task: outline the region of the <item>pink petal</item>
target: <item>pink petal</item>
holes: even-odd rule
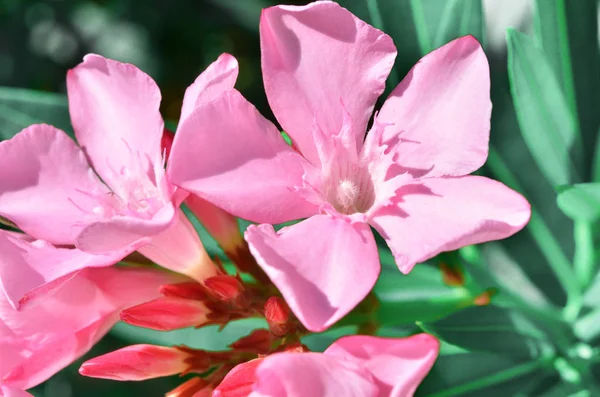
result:
[[[19,389],[28,389],[39,384],[86,353],[118,320],[120,311],[125,308],[157,297],[159,286],[173,281],[173,277],[162,272],[143,269],[98,268],[83,270],[62,287],[36,305],[28,306],[21,311],[15,311],[0,295],[0,343],[6,341],[12,349],[20,351],[18,356],[11,355],[11,361],[0,374],[6,385]]]
[[[252,391],[256,378],[256,369],[264,360],[264,358],[257,358],[237,365],[230,371],[216,388],[213,393],[213,397],[248,397]]]
[[[453,41],[423,57],[414,67],[387,99],[377,117],[378,123],[389,124],[384,133],[384,139],[397,152],[399,165],[420,175],[437,176],[460,176],[468,174],[480,168],[487,158],[491,110],[489,69],[486,57],[480,45],[474,37],[466,36]]]
[[[82,151],[65,133],[49,125],[40,124],[28,127],[11,139],[0,143],[0,215],[11,220],[21,229],[35,238],[44,239],[52,243],[68,245],[73,243],[77,235],[87,223],[93,208],[97,205],[96,200],[90,196],[107,194],[108,190],[93,173]]]
[[[152,219],[144,219],[127,216],[122,216],[118,215],[106,220],[93,223],[87,226],[76,239],[75,245],[83,251],[94,254],[104,254],[133,247],[134,250],[144,245],[149,243],[152,237],[161,233],[167,229],[175,220],[176,210],[172,205],[167,205],[157,212]]]
[[[199,238],[198,233],[181,209],[178,209],[175,219],[167,229],[158,234],[151,237],[147,245],[142,246],[138,250],[141,254],[145,256],[161,266],[195,279],[200,282],[219,273],[218,269],[209,256]]]
[[[172,149],[168,171],[169,178],[175,185],[194,193],[235,215],[256,222],[279,223],[309,216],[316,212],[316,206],[305,201],[292,189],[303,184],[302,178],[309,165],[301,156],[285,143],[278,130],[235,90],[230,90],[211,102],[200,106],[180,125]]]
[[[238,61],[231,55],[223,52],[218,59],[206,68],[187,89],[184,96],[180,119],[182,120],[188,117],[198,105],[214,100],[222,93],[234,87],[238,74]]]
[[[249,226],[245,236],[257,261],[281,292],[292,310],[301,322],[311,331],[321,331],[332,325],[356,306],[374,286],[380,270],[379,260],[376,243],[368,226],[360,223],[353,224],[345,219],[331,217],[327,215],[316,215],[298,224],[281,229],[277,234],[271,225]]]
[[[373,375],[378,385],[380,390],[379,397],[411,397],[418,386],[428,373],[436,360],[439,350],[439,341],[426,333],[404,338],[386,338],[367,336],[348,336],[335,341],[323,354],[353,362]]]
[[[0,384],[0,396],[5,397],[34,397],[34,396],[27,392],[19,389],[11,388],[13,387],[5,386]]]
[[[280,353],[266,358],[258,367],[256,371],[256,380],[253,393],[249,397],[287,397],[291,396],[346,397],[376,397],[380,395],[377,386],[367,371],[354,363],[318,353]]]
[[[94,255],[83,252],[77,249],[63,248],[58,248],[42,240],[28,241],[16,237],[10,233],[0,230],[0,250],[3,254],[0,258],[0,287],[13,307],[17,308],[21,299],[27,294],[45,284],[59,279],[69,274],[88,267],[100,267],[113,265],[134,250],[112,252],[107,255]],[[52,287],[57,288],[59,284]]]
[[[371,223],[387,242],[401,271],[406,274],[418,263],[426,260],[443,251],[454,250],[464,246],[508,237],[520,230],[526,225],[530,216],[530,206],[524,197],[499,182],[481,176],[467,176],[456,178],[435,178],[427,179],[400,187],[396,192],[393,205],[374,210]]]
[[[378,96],[384,91],[386,79],[393,65],[396,54],[396,49],[390,37],[360,20],[334,2],[315,2],[305,6],[278,6],[265,9],[261,17],[260,28],[263,78],[269,103],[282,127],[291,137],[304,155],[316,165],[319,161],[312,133],[315,120],[327,134],[337,134],[342,127],[344,107],[354,121],[354,133],[358,148],[362,142],[367,124]]]
[[[71,120],[78,141],[88,156],[94,168],[104,181],[115,190],[121,183],[119,175],[125,171],[140,173],[140,161],[149,161],[152,165],[162,162],[161,141],[163,130],[163,121],[159,111],[161,97],[159,89],[151,78],[133,65],[110,60],[98,55],[91,54],[84,57],[84,61],[66,74]]]

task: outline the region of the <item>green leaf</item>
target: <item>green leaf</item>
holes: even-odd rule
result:
[[[0,87],[0,140],[9,139],[23,129],[33,124],[40,123],[50,124],[69,133],[72,132],[68,110],[68,103],[65,95],[60,94],[48,93],[30,90],[5,87]]]
[[[576,336],[582,340],[588,342],[594,339],[600,335],[600,308],[597,307],[583,316],[578,319],[574,326],[574,331]]]
[[[377,319],[383,325],[400,325],[413,323],[417,321],[433,321],[444,317],[472,305],[474,297],[464,287],[451,287],[444,284],[441,272],[437,268],[424,264],[417,265],[409,275],[402,275],[394,264],[394,268],[390,268],[389,259],[384,253],[381,257],[383,268],[374,290],[381,303],[377,313]]]
[[[485,41],[484,30],[484,24],[482,0],[449,0],[445,2],[444,9],[438,29],[434,39],[434,47],[439,47],[458,37],[470,34],[476,37],[483,45]]]
[[[522,135],[528,147],[538,166],[548,181],[554,185],[568,184],[573,178],[573,173],[570,151],[574,148],[576,137],[576,129],[573,117],[551,67],[545,55],[540,49],[536,48],[531,38],[522,33],[509,29],[507,33],[508,47],[508,67],[511,92]]]
[[[457,345],[468,350],[492,352],[515,357],[527,359],[538,358],[552,349],[548,344],[546,335],[523,316],[517,312],[494,306],[470,307],[437,322],[421,324],[424,330],[435,335],[449,343]]]
[[[557,202],[559,207],[568,217],[574,220],[593,222],[600,218],[600,183],[585,183],[583,184],[576,184],[567,188],[558,194]]]
[[[230,323],[221,331],[218,330],[218,326],[207,326],[199,329],[189,328],[173,331],[165,332],[136,327],[120,322],[111,330],[111,334],[130,343],[144,343],[168,346],[183,344],[193,348],[212,350],[222,350],[241,337],[248,335],[253,329],[269,327],[263,319],[250,318],[236,321]]]
[[[416,396],[439,397],[459,397],[495,396],[499,397],[514,396],[521,392],[533,389],[546,375],[539,362],[531,361],[521,361],[513,358],[487,352],[461,352],[452,354],[441,354],[430,372],[416,392]]]

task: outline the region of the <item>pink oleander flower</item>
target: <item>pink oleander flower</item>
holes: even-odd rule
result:
[[[14,309],[1,293],[0,296],[0,396],[7,397],[30,396],[23,391],[38,385],[86,353],[119,319],[119,312],[126,308],[157,297],[160,285],[175,281],[173,276],[158,270],[142,269],[101,268],[82,270],[68,279],[61,288],[18,311]]]
[[[0,216],[8,219],[24,232],[38,241],[30,245],[37,257],[49,257],[51,262],[23,259],[21,244],[15,236],[0,236],[0,244],[13,247],[13,258],[3,257],[0,263],[0,273],[4,289],[14,307],[24,294],[46,283],[86,267],[110,266],[136,250],[162,266],[200,280],[217,274],[217,269],[205,251],[194,228],[178,207],[188,193],[176,189],[166,177],[163,141],[164,123],[159,111],[160,91],[152,79],[134,66],[89,54],[81,64],[68,72],[67,81],[70,115],[79,146],[64,132],[46,124],[32,125],[9,140],[0,143]],[[224,53],[186,90],[180,119],[185,120],[198,104],[214,98],[219,92],[232,87],[237,75],[237,60]],[[23,266],[16,266],[12,261],[28,262]],[[11,275],[8,283],[6,273]]]
[[[366,336],[352,336],[344,337],[335,342],[323,353],[302,353],[290,352],[278,353],[241,364],[234,368],[213,392],[213,397],[280,397],[301,396],[324,397],[410,397],[430,370],[438,355],[439,342],[428,334],[420,334],[408,338],[394,339]]]
[[[247,228],[245,236],[256,259],[282,293],[294,313],[309,330],[320,331],[334,323],[359,303],[373,287],[380,271],[378,251],[370,226],[374,227],[388,244],[402,273],[409,273],[414,265],[440,253],[467,245],[508,237],[524,227],[531,213],[527,200],[501,183],[484,177],[467,175],[481,167],[487,159],[491,109],[489,71],[486,57],[479,43],[470,35],[453,41],[423,57],[385,101],[365,139],[365,132],[378,97],[382,93],[397,52],[390,37],[355,17],[335,2],[321,1],[304,6],[276,6],[263,11],[260,23],[263,79],[268,100],[277,119],[294,143],[287,146],[276,127],[264,117],[233,88],[213,101],[200,106],[181,123],[172,148],[172,159],[168,175],[174,184],[194,193],[237,216],[263,224]],[[303,219],[308,219],[275,232],[271,224]]]

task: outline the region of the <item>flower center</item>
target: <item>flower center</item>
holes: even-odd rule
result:
[[[356,213],[364,213],[368,211],[375,201],[375,191],[371,177],[367,169],[357,166],[353,166],[346,170],[338,170],[337,175],[330,175],[328,184],[329,186],[327,197],[328,201],[338,212],[348,215]]]

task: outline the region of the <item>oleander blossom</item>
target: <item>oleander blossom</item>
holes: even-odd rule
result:
[[[178,206],[189,193],[176,189],[166,178],[165,162],[164,125],[159,109],[161,97],[159,89],[151,78],[134,66],[90,54],[85,57],[83,62],[68,72],[67,81],[70,116],[79,146],[63,131],[46,124],[31,125],[7,141],[0,142],[0,216],[25,233],[21,235],[0,233],[0,242],[4,256],[0,261],[0,286],[13,306],[17,307],[21,298],[33,290],[84,268],[110,266],[136,250],[158,264],[201,281],[217,274],[217,268],[205,251],[195,229]],[[185,93],[180,119],[185,119],[197,105],[232,87],[237,75],[237,61],[228,54],[223,54],[201,74]],[[30,244],[23,241],[31,238]]]
[[[117,323],[120,311],[126,308],[157,297],[160,285],[178,280],[164,271],[140,269],[101,268],[99,269],[85,269],[66,280],[61,289],[52,294],[47,294],[34,305],[27,305],[19,311],[15,310],[1,293],[0,296],[0,397],[16,397],[31,396],[25,390],[35,387],[83,355]]]
[[[426,334],[420,334],[405,338],[394,339],[368,336],[347,336],[338,340],[322,353],[304,352],[283,352],[260,358],[239,365],[230,372],[212,394],[215,397],[278,397],[301,396],[336,397],[340,396],[355,397],[411,397],[433,365],[438,355],[439,343],[434,337]]]
[[[470,36],[461,37],[424,56],[392,92],[378,112],[365,139],[365,133],[377,99],[383,91],[397,52],[390,36],[365,23],[334,2],[320,1],[304,6],[274,6],[263,11],[260,23],[263,80],[269,102],[278,121],[294,143],[287,146],[278,129],[232,88],[213,101],[198,107],[181,125],[173,146],[169,175],[173,183],[242,218],[264,224],[248,227],[245,236],[258,262],[279,289],[300,321],[311,331],[321,331],[337,321],[360,302],[373,287],[380,271],[377,247],[370,226],[374,227],[388,244],[402,273],[407,273],[417,264],[440,253],[467,245],[508,237],[524,227],[530,217],[530,206],[522,196],[498,182],[484,177],[467,175],[481,167],[487,158],[491,111],[489,69],[486,57],[478,41]],[[308,219],[275,232],[271,224],[303,219]]]

